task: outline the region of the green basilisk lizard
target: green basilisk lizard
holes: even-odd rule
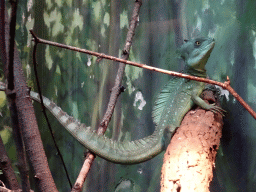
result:
[[[195,103],[204,109],[222,113],[222,109],[216,106],[208,104],[199,97],[204,88],[204,83],[185,79],[176,77],[173,77],[160,93],[157,99],[152,113],[153,119],[156,124],[156,128],[152,135],[135,141],[114,141],[104,136],[100,136],[89,127],[70,116],[61,110],[56,104],[45,97],[43,97],[43,102],[45,106],[70,133],[83,145],[88,149],[97,155],[111,162],[123,164],[133,164],[143,162],[152,158],[161,152],[166,148],[170,141],[172,134],[180,124],[184,116],[191,108]],[[180,56],[184,59],[186,66],[183,72],[190,75],[206,78],[206,74],[205,65],[215,44],[214,39],[210,38],[197,38],[190,40],[186,40],[179,50]],[[40,102],[39,94],[32,91],[30,91],[30,95],[33,100]],[[5,90],[5,86],[2,82],[0,85],[0,90]]]

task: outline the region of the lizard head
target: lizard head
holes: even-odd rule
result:
[[[214,47],[215,43],[213,38],[194,38],[196,39],[186,40],[185,41],[185,42],[181,47],[179,51],[181,58],[185,61],[187,66],[197,70],[205,70],[205,66],[210,55]]]

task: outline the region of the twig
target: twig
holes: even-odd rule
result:
[[[88,54],[91,55],[101,58],[107,59],[133,66],[146,69],[149,70],[158,72],[170,75],[188,79],[193,80],[204,82],[217,85],[222,86],[222,83],[211,80],[208,80],[203,78],[192,76],[189,75],[167,70],[158,68],[156,67],[149,66],[145,64],[142,64],[135,62],[130,61],[112,56],[108,55],[103,54],[105,53],[100,53],[91,51],[84,49],[79,48],[72,46],[67,45],[54,42],[38,38],[32,30],[30,30],[30,32],[34,38],[34,41],[36,41],[39,43],[46,44],[70,50]]]
[[[113,86],[107,109],[97,130],[97,134],[102,136],[105,132],[111,119],[114,110],[118,97],[123,90],[121,84],[125,68],[125,64],[121,63],[119,63],[119,68],[116,76],[115,83],[114,88]],[[132,43],[132,41],[138,21],[139,13],[142,2],[141,0],[136,0],[135,3],[133,11],[132,18],[130,24],[129,29],[127,33],[126,42],[123,50],[122,53],[121,59],[125,61],[129,58],[129,53]],[[86,157],[82,168],[74,186],[72,190],[72,192],[81,191],[82,188],[85,180],[90,169],[92,162],[94,161],[95,155],[89,152],[88,152]],[[98,60],[100,60],[105,57],[98,56]]]
[[[12,93],[15,98],[14,90],[14,73],[13,69],[14,53],[15,38],[16,24],[16,18],[17,8],[18,0],[14,1],[11,0],[10,2],[11,4],[11,15],[9,37],[9,51],[8,74],[7,78],[8,84],[8,89],[6,89]]]
[[[35,44],[33,48],[33,61],[34,71],[36,79],[37,86],[39,95],[40,97],[40,101],[42,109],[42,111],[44,115],[50,132],[56,149],[62,163],[64,168],[64,170],[70,186],[70,188],[72,188],[72,184],[68,173],[67,168],[64,161],[63,157],[55,139],[52,128],[50,122],[46,113],[45,107],[43,101],[40,85],[37,70],[36,54],[37,44],[38,44],[37,40],[35,40]]]
[[[154,67],[143,64],[138,63],[122,59],[112,56],[106,55],[102,53],[95,52],[84,49],[82,49],[75,47],[62,44],[49,41],[36,37],[32,30],[30,30],[30,31],[34,38],[38,40],[38,43],[41,43],[59,47],[67,49],[84,53],[98,57],[111,60],[138,67],[153,71],[179,77],[188,79],[207,83],[220,86],[224,89],[228,90],[241,104],[256,120],[256,112],[246,103],[230,85],[230,82],[228,76],[226,81],[223,83],[212,80],[194,76],[189,75],[167,70]]]
[[[83,187],[83,185],[90,169],[93,162],[95,158],[95,155],[91,153],[87,153],[85,160],[80,172],[74,185],[71,192],[81,192]]]
[[[107,109],[97,131],[99,135],[100,134],[103,134],[106,130],[111,119],[117,100],[118,97],[123,90],[121,84],[122,81],[125,68],[125,64],[121,63],[119,63],[119,68],[116,76],[115,83],[114,88],[113,86]],[[129,54],[132,43],[132,41],[138,21],[140,6],[141,8],[142,2],[140,1],[136,1],[133,12],[132,17],[126,39],[126,43],[122,52],[121,59],[126,60],[129,58]]]

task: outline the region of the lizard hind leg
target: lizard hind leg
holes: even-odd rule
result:
[[[163,133],[163,137],[164,149],[166,149],[170,143],[172,137],[175,132],[175,130],[178,128],[174,129],[172,128],[168,126],[168,127],[165,128]]]

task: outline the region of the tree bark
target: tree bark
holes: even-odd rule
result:
[[[25,78],[23,74],[21,61],[18,52],[16,45],[14,44],[13,64],[14,80],[14,88],[10,94],[7,89],[7,93],[12,119],[16,119],[18,122],[20,130],[18,130],[21,134],[23,139],[27,155],[29,162],[33,170],[34,177],[36,185],[39,191],[57,191],[57,189],[54,182],[50,171],[40,135],[35,115],[34,110],[26,83]],[[0,24],[1,33],[0,44],[0,49],[1,57],[4,67],[5,77],[8,77],[8,63],[9,59],[8,56],[9,46],[8,42],[9,38],[9,25],[8,16],[6,12],[5,17],[1,17]],[[1,10],[5,12],[5,7],[1,3]]]
[[[207,111],[198,108],[198,109],[189,111],[186,115],[177,131],[174,135],[165,153],[161,177],[161,192],[188,192],[186,191],[195,192],[209,192],[209,186],[213,176],[213,170],[215,166],[215,161],[217,152],[222,134],[222,125],[223,127],[222,116],[219,114],[215,114],[211,111]],[[215,100],[212,96],[210,100]]]

